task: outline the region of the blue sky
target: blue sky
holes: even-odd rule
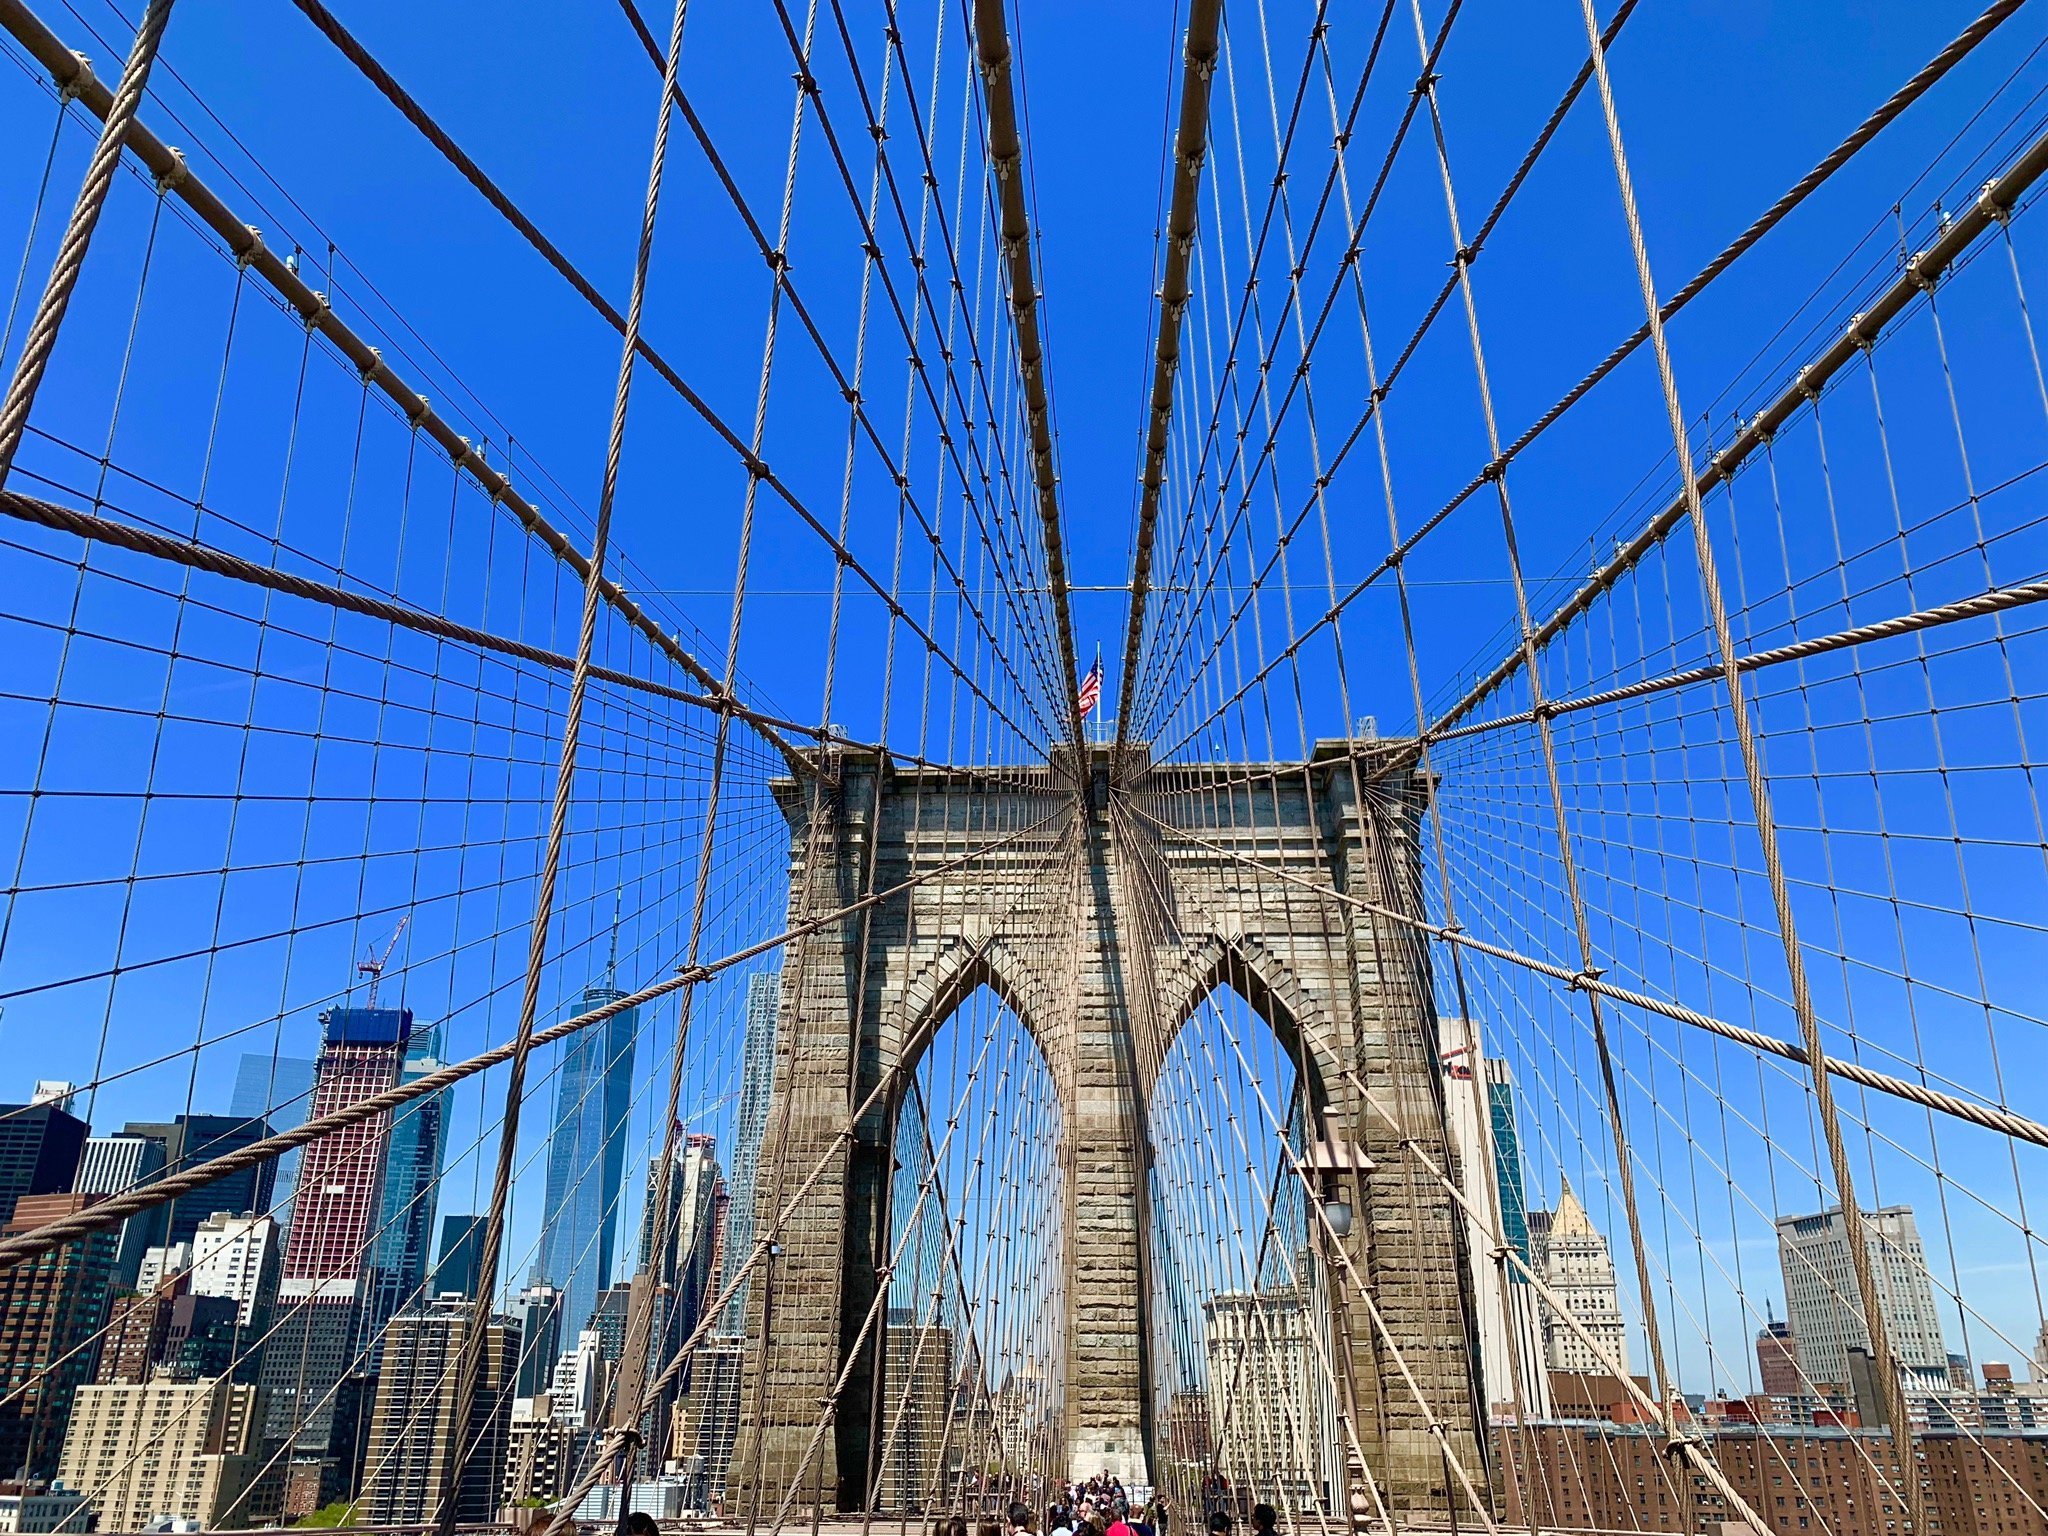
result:
[[[298,241],[318,269],[329,237],[358,272],[332,280],[339,301],[369,305],[370,282],[470,387],[523,446],[585,508],[593,502],[617,355],[614,336],[289,6],[181,6],[159,93],[201,142],[253,187],[232,198],[275,246]],[[1140,410],[1149,367],[1153,235],[1175,27],[1168,7],[1030,5],[1019,20],[1069,548],[1078,583],[1126,581]],[[1968,7],[1649,5],[1630,21],[1613,61],[1656,270],[1668,293],[1960,27]],[[356,6],[342,16],[602,290],[622,302],[637,228],[654,78],[611,8],[526,8],[482,26],[468,7]],[[1517,431],[1640,317],[1591,98],[1570,121],[1486,254],[1479,286],[1502,425]],[[2024,15],[1716,289],[1673,334],[1691,405],[1705,410],[1791,308],[1884,212],[2028,42]],[[749,418],[767,284],[694,147],[678,135],[645,331],[734,424]],[[656,381],[646,382],[630,430],[617,538],[708,632],[723,635],[729,575],[736,473]],[[1443,59],[1441,93],[1468,223],[1475,221],[1584,52],[1576,6],[1486,9],[1463,18]],[[772,224],[787,136],[787,51],[761,9],[701,4],[690,16],[683,80],[750,200]],[[1531,468],[1528,563],[1537,576],[1566,561],[1661,454],[1654,401],[1630,398]],[[1372,243],[1385,331],[1415,294],[1433,291],[1448,255],[1433,167],[1419,135],[1397,165],[1383,235]],[[845,205],[813,129],[807,138],[792,260],[842,352],[858,259],[847,260]],[[759,599],[770,632],[746,652],[768,689],[800,713],[814,712],[823,602],[807,594]],[[1477,457],[1462,348],[1431,348],[1415,393],[1447,407],[1416,490],[1418,508],[1467,478]],[[829,496],[837,433],[815,434],[816,382],[795,345],[783,349],[787,413],[771,419],[772,460],[815,496]],[[770,528],[755,587],[816,593],[827,579],[809,543]],[[1437,688],[1475,653],[1472,610],[1423,604]],[[1080,650],[1119,649],[1122,594],[1084,592],[1075,603]],[[31,90],[14,90],[7,106],[26,142],[41,142],[45,113]],[[1480,525],[1447,529],[1447,564],[1491,548]],[[1411,50],[1396,31],[1385,78],[1412,78]],[[82,21],[118,39],[115,11],[81,0]],[[1274,52],[1291,59],[1295,17],[1273,12]],[[858,124],[845,83],[826,76],[828,108]],[[1548,516],[1560,465],[1569,466],[1569,515]],[[290,195],[256,183],[229,130]],[[218,113],[224,127],[200,119],[180,81]],[[12,171],[11,198],[38,169],[26,156]],[[693,515],[700,497],[721,497],[717,515]]]
[[[166,57],[306,211],[300,221],[267,189],[271,241],[298,238],[320,262],[316,222],[585,505],[592,501],[617,355],[613,336],[291,8],[192,3],[178,11]],[[1149,302],[1165,93],[1176,44],[1170,7],[1036,4],[1020,20],[1066,511],[1076,580],[1095,585],[1126,580],[1138,428],[1153,322]],[[1659,277],[1673,288],[1960,27],[1972,8],[1670,4],[1645,6],[1616,48],[1614,68]],[[606,293],[623,298],[636,234],[654,80],[610,7],[525,7],[483,23],[464,5],[347,8],[341,15]],[[1613,215],[1612,183],[1594,115],[1582,109],[1505,226],[1481,280],[1503,420],[1524,423],[1640,316]],[[1699,405],[1747,360],[1774,317],[1878,217],[1967,105],[2018,57],[2024,16],[1922,112],[1883,139],[1673,336]],[[679,141],[646,328],[732,421],[746,421],[766,295],[693,148]],[[1584,50],[1577,7],[1487,8],[1464,19],[1444,60],[1443,98],[1466,203],[1483,207]],[[773,213],[789,107],[767,15],[705,3],[690,16],[684,80],[753,200]],[[630,438],[620,543],[657,572],[719,573],[729,563],[727,518],[663,517],[660,467],[697,446],[658,384],[647,385]],[[1402,282],[1442,273],[1442,217],[1423,178],[1391,243],[1414,254]],[[1648,417],[1640,444],[1587,487],[1598,510],[1655,460],[1658,421]],[[1076,601],[1082,650],[1120,637],[1121,597],[1097,593]],[[772,644],[748,653],[796,708],[817,657],[800,653],[777,670]],[[798,271],[843,302],[850,264],[821,254]],[[839,198],[819,161],[805,161],[806,197]],[[119,36],[111,11],[82,0],[86,20]],[[9,97],[24,126],[44,115],[19,89]],[[1529,559],[1547,571],[1567,534]],[[1445,477],[1471,472],[1463,454],[1446,460]],[[693,600],[720,634],[721,607]],[[1419,151],[1402,166],[1433,171]]]

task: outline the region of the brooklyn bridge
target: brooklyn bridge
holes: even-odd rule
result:
[[[916,1531],[921,1536],[1330,1536],[1331,1532],[2048,1533],[2048,1033],[2048,820],[2032,746],[2048,729],[2048,381],[2030,308],[2048,286],[2048,10],[2016,0],[1894,7],[1288,0],[674,0],[535,7],[335,0],[0,0],[0,1285],[0,1529],[32,1534],[344,1527],[385,1532]]]

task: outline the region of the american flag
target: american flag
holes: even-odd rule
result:
[[[1102,663],[1098,654],[1091,668],[1081,681],[1078,692],[1079,709],[1083,719],[1091,713],[1100,701],[1102,682]]]

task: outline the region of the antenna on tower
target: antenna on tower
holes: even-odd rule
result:
[[[615,990],[617,950],[622,903],[622,892],[615,891],[614,915],[611,927],[609,951],[607,960],[606,983],[607,988]]]
[[[372,951],[357,963],[356,971],[370,977],[367,1007],[375,1008],[379,982],[390,957],[410,922],[410,913],[400,920],[380,954]]]

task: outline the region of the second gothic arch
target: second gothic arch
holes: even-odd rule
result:
[[[1148,1108],[1160,1067],[1180,1032],[1204,1001],[1222,987],[1233,989],[1259,1014],[1297,1065],[1308,1104],[1316,1115],[1329,1106],[1333,1090],[1344,1074],[1344,1063],[1336,1053],[1336,1029],[1329,1010],[1310,995],[1285,963],[1255,936],[1211,934],[1191,936],[1178,961],[1162,973],[1158,997],[1157,1061],[1140,1086]]]

